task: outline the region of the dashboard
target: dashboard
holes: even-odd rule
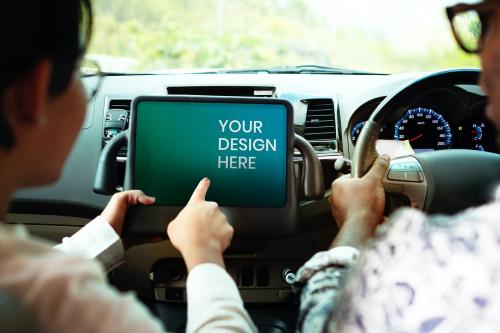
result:
[[[411,146],[416,153],[429,151],[451,149],[467,149],[492,152],[499,152],[496,143],[496,130],[485,117],[486,98],[480,91],[477,86],[454,86],[450,87],[442,87],[429,91],[415,98],[408,106],[395,110],[384,125],[380,134],[380,139],[400,141],[408,141]],[[379,98],[368,102],[358,109],[353,115],[349,124],[349,135],[350,143],[354,146],[366,121],[383,99]]]
[[[94,193],[93,186],[99,159],[103,150],[113,137],[128,128],[132,102],[138,96],[194,95],[215,96],[236,96],[285,99],[293,106],[293,125],[295,132],[311,143],[322,165],[325,188],[329,188],[332,181],[339,176],[334,167],[335,162],[341,158],[352,159],[355,143],[364,123],[383,99],[397,89],[428,73],[381,75],[262,74],[200,74],[118,75],[105,77],[100,90],[88,108],[79,136],[58,182],[50,186],[21,190],[17,192],[7,220],[11,223],[24,223],[32,233],[56,241],[74,232],[100,213],[109,200],[109,196]],[[238,238],[237,232],[231,248],[225,253],[228,270],[236,283],[246,304],[294,304],[288,278],[304,261],[319,250],[327,248],[338,229],[332,222],[327,190],[321,200],[308,200],[300,193],[298,200],[299,233],[282,237]],[[497,152],[495,142],[496,132],[485,117],[486,96],[476,85],[464,86],[445,86],[419,94],[407,105],[402,105],[392,111],[380,135],[383,140],[408,140],[416,152],[457,148]],[[186,272],[178,253],[167,240],[162,242],[135,247],[126,252],[126,263],[112,273],[112,281],[120,290],[134,290],[141,299],[156,304],[177,304],[186,302],[185,288]],[[128,155],[127,147],[122,147],[119,152],[116,176],[119,190],[123,181]],[[299,154],[293,154],[294,176],[300,180],[303,161]],[[203,148],[202,142],[189,153],[196,159]],[[178,318],[185,318],[185,308],[164,310],[183,312]],[[289,313],[292,326],[296,309],[292,307]],[[157,312],[165,311],[159,306]]]
[[[99,158],[103,149],[112,137],[128,128],[132,101],[139,96],[195,95],[214,96],[236,96],[285,99],[293,106],[293,123],[295,132],[310,142],[322,163],[325,187],[328,188],[337,175],[333,165],[338,158],[352,158],[355,142],[363,123],[384,98],[400,87],[428,73],[408,73],[391,75],[335,75],[313,74],[192,74],[122,75],[106,76],[96,97],[88,106],[87,113],[77,141],[58,182],[46,187],[21,190],[15,194],[14,211],[37,211],[48,202],[56,210],[68,211],[83,217],[91,216],[105,206],[110,196],[97,194],[92,191]],[[486,97],[477,85],[462,86],[448,86],[421,93],[408,105],[402,105],[392,112],[380,135],[382,139],[409,140],[416,151],[457,148],[497,151],[495,143],[496,132],[485,118]],[[311,229],[324,225],[324,221],[314,222],[307,219],[323,218],[327,216],[328,201],[319,203],[302,198],[301,205],[304,228]],[[119,151],[117,180],[122,183],[127,159],[126,146]],[[297,154],[293,157],[296,165],[296,177],[300,178],[301,158]],[[93,83],[84,80],[85,85]]]

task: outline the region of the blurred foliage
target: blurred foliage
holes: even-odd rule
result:
[[[405,50],[391,44],[379,34],[367,32],[355,26],[334,29],[316,12],[312,12],[306,0],[93,0],[96,17],[93,39],[90,50],[90,54],[113,56],[112,61],[116,62],[120,59],[128,59],[126,71],[146,71],[197,68],[242,68],[313,64],[382,72],[421,71],[452,67],[478,67],[477,58],[463,54],[455,47],[436,45],[426,46],[426,50],[417,54],[412,50]]]

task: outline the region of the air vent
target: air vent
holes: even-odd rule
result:
[[[335,145],[336,141],[336,128],[334,108],[334,104],[332,99],[310,99],[303,101],[308,104],[307,114],[304,131],[304,138],[308,140],[318,151],[336,150]]]
[[[109,101],[109,105],[105,113],[104,123],[103,130],[103,135],[102,148],[116,135],[124,130],[128,128],[130,116],[131,103],[131,99],[113,99]],[[122,158],[126,157],[127,151],[126,145],[120,149],[118,157]]]
[[[113,100],[110,100],[109,105],[109,109],[123,109],[129,111],[130,111],[131,107],[131,100],[127,99],[117,99]]]
[[[221,96],[244,97],[275,97],[276,87],[250,86],[177,86],[175,87],[167,87],[167,94],[182,95],[191,95],[214,96]]]

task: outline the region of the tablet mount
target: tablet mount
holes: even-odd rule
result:
[[[294,148],[298,150],[302,157],[302,172],[300,176],[298,187],[295,183],[295,176],[292,182],[294,191],[293,202],[289,202],[286,207],[287,213],[283,217],[283,221],[278,221],[281,215],[276,215],[269,209],[255,208],[249,209],[239,208],[237,209],[245,212],[236,211],[224,212],[234,219],[250,220],[250,214],[254,225],[258,228],[247,228],[248,222],[241,227],[243,234],[266,234],[273,235],[291,233],[298,231],[297,222],[298,200],[299,194],[302,199],[309,200],[320,199],[324,197],[324,180],[322,167],[314,149],[309,142],[295,133],[294,138]],[[105,195],[113,195],[117,190],[117,158],[120,148],[128,143],[129,137],[129,130],[125,130],[117,135],[104,147],[98,162],[94,186],[94,192]],[[140,212],[140,214],[135,213],[133,208],[126,218],[128,220],[133,217],[135,219],[160,220],[151,213]],[[132,223],[132,233],[155,233],[139,223]],[[275,220],[275,222],[268,226],[264,224],[254,212],[260,210],[262,215],[270,220]],[[157,225],[161,222],[155,222],[156,226],[153,230],[160,230],[164,227]],[[149,207],[144,207],[143,210],[147,209]],[[127,179],[124,184],[128,184]],[[154,214],[158,215],[158,211]]]

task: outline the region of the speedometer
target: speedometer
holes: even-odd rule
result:
[[[419,107],[408,110],[400,120],[395,125],[395,129],[394,140],[399,141],[408,140],[413,148],[417,151],[435,150],[446,149],[450,147],[452,138],[451,130],[449,124],[442,115],[429,108],[423,108]]]

